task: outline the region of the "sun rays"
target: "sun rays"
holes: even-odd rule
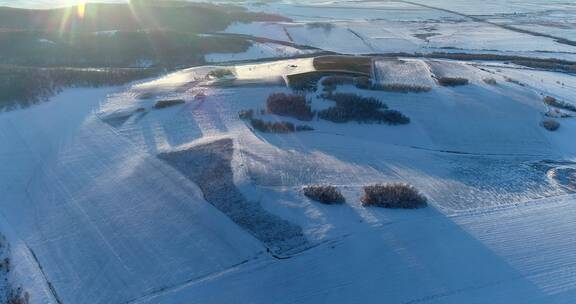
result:
[[[77,17],[80,19],[84,19],[86,11],[86,5],[85,1],[81,0],[83,1],[79,1],[77,5]]]

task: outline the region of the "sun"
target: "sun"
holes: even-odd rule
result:
[[[77,14],[78,18],[83,19],[85,15],[86,11],[86,2],[83,0],[79,0],[77,3]]]

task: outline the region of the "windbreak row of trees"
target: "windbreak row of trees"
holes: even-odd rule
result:
[[[283,17],[264,13],[250,12],[241,7],[230,5],[217,5],[205,3],[193,3],[182,1],[133,1],[129,3],[119,4],[91,3],[86,5],[84,17],[76,13],[76,7],[37,10],[0,7],[0,64],[11,64],[31,66],[116,67],[130,67],[146,65],[170,67],[203,63],[203,56],[208,53],[230,53],[246,51],[252,43],[243,38],[228,36],[211,36],[206,34],[221,32],[234,22],[271,21],[283,21],[290,20]]]

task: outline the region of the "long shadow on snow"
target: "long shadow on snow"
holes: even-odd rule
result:
[[[225,138],[201,145],[191,147],[186,149],[162,153],[158,156],[198,185],[204,194],[205,199],[262,242],[270,249],[276,253],[290,253],[306,247],[308,242],[304,236],[301,228],[268,212],[257,202],[248,201],[234,184],[231,163],[234,151],[233,139]]]

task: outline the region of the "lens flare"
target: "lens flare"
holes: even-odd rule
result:
[[[86,11],[86,5],[85,1],[80,1],[77,6],[77,14],[78,18],[83,19],[85,15]]]

